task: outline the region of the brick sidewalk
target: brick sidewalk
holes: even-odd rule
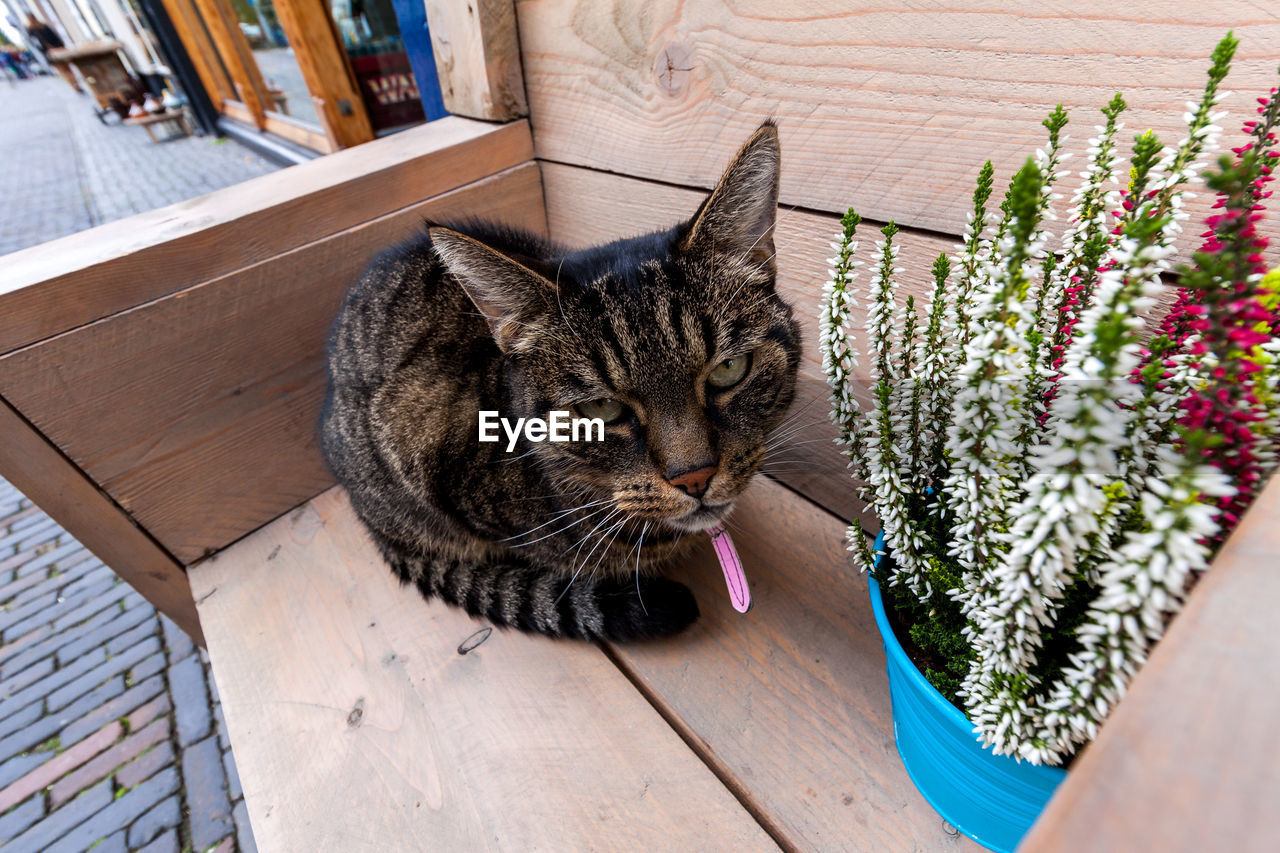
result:
[[[233,141],[194,136],[151,144],[143,128],[119,125],[113,117],[105,126],[93,115],[90,96],[75,93],[60,78],[44,77],[0,86],[0,234],[0,255],[154,208],[182,201],[270,172],[278,168]]]
[[[206,660],[186,635],[12,487],[0,479],[0,846],[6,853],[144,850],[148,852],[255,850],[236,771]]]
[[[4,853],[143,850],[153,853],[255,850],[243,800],[206,660],[187,637],[11,486],[0,479],[0,846]],[[163,205],[182,201],[277,169],[234,142],[195,137],[152,145],[142,128],[99,124],[86,96],[76,95],[59,79],[43,78],[0,88],[0,255]]]

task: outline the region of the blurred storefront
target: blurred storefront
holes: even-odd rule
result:
[[[444,115],[423,0],[0,0],[16,24],[29,12],[51,25],[70,47],[112,39],[119,42],[128,65],[145,85],[165,85],[175,73],[202,123],[292,160],[349,147]]]
[[[404,27],[393,0],[143,0],[163,4],[219,113],[242,127],[272,135],[314,151],[325,152],[345,148],[444,114],[424,16]]]

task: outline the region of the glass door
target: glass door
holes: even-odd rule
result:
[[[320,118],[313,103],[297,58],[277,15],[272,0],[233,0],[241,31],[247,40],[267,90],[267,97],[264,103],[264,111],[311,126],[315,131],[323,133]]]
[[[391,0],[330,0],[330,8],[346,53],[359,86],[360,93],[375,133],[382,134],[426,121],[420,93]]]

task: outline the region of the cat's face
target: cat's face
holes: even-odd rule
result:
[[[776,295],[773,231],[777,197],[778,146],[775,128],[765,125],[744,147],[695,218],[668,232],[623,241],[573,256],[542,276],[452,232],[432,231],[433,243],[490,321],[495,338],[508,358],[516,416],[546,416],[555,409],[606,421],[604,441],[535,444],[542,466],[565,491],[673,530],[692,531],[712,527],[722,519],[764,460],[766,435],[780,423],[792,399],[799,356],[799,333],[788,306]]]

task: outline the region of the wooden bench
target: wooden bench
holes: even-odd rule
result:
[[[863,585],[842,548],[847,524],[874,525],[857,503],[833,446],[815,341],[819,294],[839,210],[852,201],[868,217],[905,223],[902,264],[918,273],[903,290],[923,296],[930,257],[951,247],[963,222],[965,187],[988,156],[1005,175],[1039,140],[1038,120],[1061,97],[1093,108],[1119,87],[1166,111],[1134,114],[1129,124],[1172,132],[1179,106],[1198,87],[1203,55],[1230,24],[1244,40],[1230,88],[1250,94],[1270,86],[1280,25],[1234,21],[1211,9],[1178,24],[1108,20],[1108,6],[1071,10],[1089,24],[985,12],[829,11],[816,2],[787,22],[704,3],[601,3],[544,0],[517,4],[429,3],[453,25],[445,87],[457,116],[5,258],[0,275],[0,471],[209,649],[258,845],[263,851],[521,849],[968,850],[915,791],[895,752],[883,655]],[[704,616],[686,636],[623,647],[562,643],[496,631],[394,583],[320,460],[315,437],[326,333],[344,291],[374,251],[416,229],[424,216],[486,215],[579,245],[669,224],[692,211],[742,138],[767,113],[780,117],[785,148],[779,282],[808,335],[797,408],[809,422],[793,468],[752,485],[734,519],[757,605],[744,617],[731,609],[706,547],[676,571],[695,588]],[[1023,847],[1027,850],[1261,850],[1270,847],[1269,817],[1280,797],[1280,633],[1273,630],[1280,593],[1280,481],[1270,486]],[[993,67],[984,39],[997,36],[1005,62]],[[1124,52],[1139,43],[1159,53],[1134,62]],[[530,119],[509,120],[527,96]]]
[[[156,137],[155,126],[160,124],[169,123],[175,125],[177,131],[166,138],[173,138],[177,136],[190,136],[191,130],[184,109],[176,109],[157,113],[125,118],[122,122],[127,125],[143,127],[152,143],[157,143],[164,140]]]

